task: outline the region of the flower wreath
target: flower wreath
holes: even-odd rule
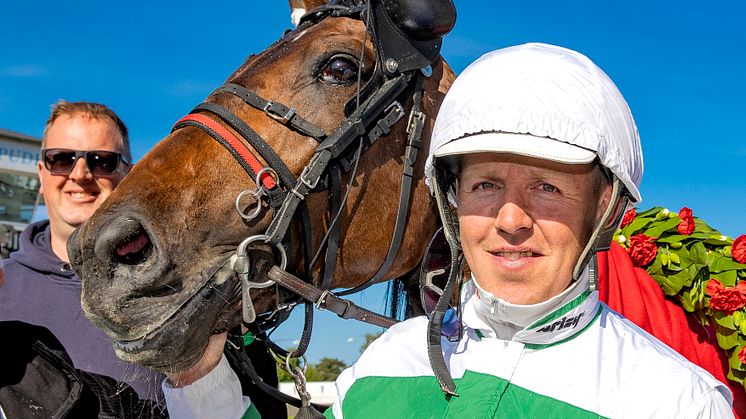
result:
[[[694,216],[691,209],[684,207],[677,214],[660,206],[638,213],[633,208],[625,213],[620,229],[615,233],[614,240],[626,249],[634,265],[645,269],[648,273],[661,287],[664,293],[677,299],[685,310],[696,314],[703,324],[714,322],[718,344],[727,353],[729,360],[728,378],[746,386],[746,283],[746,234],[735,239],[725,236]]]

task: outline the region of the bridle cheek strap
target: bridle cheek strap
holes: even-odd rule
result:
[[[201,129],[207,133],[227,149],[254,179],[265,167],[244,143],[237,138],[232,132],[213,119],[203,114],[194,113],[185,116],[178,121],[173,127],[172,132],[185,126],[195,126]],[[265,172],[260,179],[264,187],[268,190],[272,190],[278,186],[270,174]]]

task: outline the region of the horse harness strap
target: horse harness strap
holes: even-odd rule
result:
[[[388,328],[397,323],[396,320],[383,316],[358,306],[354,303],[348,300],[340,298],[328,290],[322,290],[300,279],[274,265],[269,272],[269,277],[278,284],[283,287],[291,290],[316,306],[317,308],[332,311],[340,317],[346,319],[354,319],[368,323],[380,327]]]
[[[305,196],[316,187],[323,173],[329,171],[331,161],[347,149],[354,139],[366,134],[368,144],[372,144],[380,137],[390,132],[391,127],[404,116],[403,108],[395,99],[408,87],[412,74],[403,74],[384,83],[360,109],[343,121],[339,128],[322,142],[299,178],[295,180],[283,161],[260,136],[243,121],[221,105],[209,102],[196,106],[191,113],[174,124],[174,130],[187,126],[195,126],[205,131],[226,148],[250,175],[260,175],[261,181],[271,198],[271,205],[276,211],[265,237],[268,244],[278,245],[284,237],[298,206],[305,203]],[[400,198],[400,207],[393,240],[383,266],[376,275],[362,285],[362,289],[379,280],[388,270],[401,240],[404,223],[401,214],[406,218],[411,185],[411,169],[406,169],[406,163],[411,161],[411,148],[420,144],[421,123],[417,129],[407,131],[418,134],[410,137],[405,154],[405,168],[403,176],[403,188]],[[242,141],[214,119],[201,111],[210,112],[241,135],[270,165],[278,175],[278,180],[287,185],[296,180],[293,189],[287,192],[281,192],[272,176],[264,171],[265,167]],[[255,108],[264,103],[275,103],[261,98],[242,86],[234,85],[217,89],[214,93],[224,92],[239,96]],[[418,99],[409,120],[421,121]],[[422,76],[418,74],[415,93],[417,99],[421,96]],[[297,121],[303,121],[304,131],[311,124],[294,113]],[[375,317],[368,314],[354,317],[364,321]],[[325,271],[325,282],[330,282],[332,276]],[[318,298],[307,298],[301,295],[304,299],[316,302]],[[365,128],[370,125],[374,127],[369,131]],[[386,324],[394,324],[393,319]],[[340,308],[339,313],[346,312]]]
[[[364,283],[353,288],[340,292],[340,295],[349,295],[363,290],[380,281],[389,270],[397,253],[402,240],[411,200],[411,189],[414,171],[418,152],[421,146],[421,136],[426,116],[420,111],[424,79],[423,74],[417,72],[411,110],[406,130],[408,135],[403,161],[402,177],[398,207],[393,234],[385,260],[376,273]]]
[[[236,159],[247,172],[254,177],[264,168],[263,164],[259,161],[249,149],[232,133],[213,119],[203,114],[189,114],[179,120],[173,127],[172,132],[180,128],[187,126],[194,126],[201,129],[207,133],[227,149]],[[265,173],[261,180],[262,184],[268,189],[272,189],[276,187],[276,183],[269,174]]]
[[[274,398],[289,405],[297,407],[301,407],[302,401],[296,398],[281,392],[276,388],[265,383],[257,373],[255,368],[243,348],[245,345],[240,336],[229,335],[225,353],[228,359],[250,378],[262,391]],[[320,411],[325,410],[328,406],[312,403],[310,404]]]
[[[404,74],[396,78],[385,82],[377,92],[360,108],[342,122],[339,127],[320,144],[293,187],[287,195],[281,207],[273,219],[265,234],[269,236],[268,243],[275,244],[279,243],[286,234],[298,205],[303,201],[309,192],[315,188],[330,162],[341,155],[351,144],[355,139],[368,133],[368,139],[371,143],[377,140],[376,134],[384,130],[367,132],[366,127],[371,126],[378,116],[385,112],[394,112],[399,113],[401,106],[395,100],[408,86],[409,76]],[[391,118],[383,117],[378,120],[377,124],[391,124]]]
[[[282,104],[270,100],[266,100],[240,85],[232,83],[227,83],[216,90],[214,93],[227,92],[239,97],[247,104],[255,108],[264,112],[273,119],[305,135],[313,138],[320,142],[327,136],[324,130],[299,116],[294,108],[290,108]]]

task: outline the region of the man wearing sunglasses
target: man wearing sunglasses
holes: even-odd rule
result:
[[[723,384],[599,301],[596,289],[596,251],[606,250],[628,204],[639,203],[643,164],[638,132],[626,101],[608,76],[585,56],[574,51],[545,44],[528,44],[490,52],[465,69],[448,92],[436,120],[425,172],[438,204],[450,255],[445,264],[437,262],[437,253],[422,263],[430,270],[421,281],[423,304],[431,313],[395,325],[370,346],[355,365],[343,372],[337,380],[338,397],[331,410],[335,417],[532,417],[732,418],[730,391]]]
[[[131,385],[142,398],[162,400],[159,386],[163,376],[146,368],[126,363],[115,356],[110,338],[86,319],[81,308],[81,282],[69,264],[66,243],[73,231],[90,217],[129,171],[131,159],[127,128],[119,117],[105,105],[87,102],[60,102],[54,105],[46,124],[38,168],[40,188],[50,219],[29,225],[21,236],[20,249],[3,262],[6,284],[0,292],[0,320],[17,320],[47,328],[64,346],[77,369],[111,377]]]

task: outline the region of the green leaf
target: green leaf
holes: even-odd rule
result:
[[[713,246],[726,246],[731,244],[733,240],[725,236],[719,235],[711,235],[709,238],[705,239],[705,244],[707,244]]]
[[[693,262],[692,257],[689,251],[686,247],[681,247],[681,248],[674,250],[681,260],[683,265],[684,264],[692,264]]]
[[[638,215],[631,223],[622,229],[622,234],[628,238],[633,235],[638,231],[642,229],[652,222],[654,221],[654,219],[641,217]]]
[[[718,252],[713,252],[709,254],[709,262],[708,266],[711,272],[715,273],[730,270],[742,269],[746,268],[746,264],[742,264],[737,262],[731,258],[727,258]]]
[[[729,287],[735,286],[737,282],[737,271],[733,270],[718,273],[712,276],[719,280],[724,286]]]
[[[682,288],[686,286],[690,286],[697,272],[693,272],[688,269],[677,273],[673,275],[669,275],[667,278],[667,282],[671,288],[674,292],[674,294],[679,292]]]
[[[716,334],[717,340],[720,347],[727,350],[738,346],[738,333],[734,330],[729,330],[721,328],[718,328],[718,332]]]
[[[692,238],[691,236],[677,234],[658,238],[657,243],[671,243],[671,244],[683,241]]]
[[[669,263],[669,264],[666,268],[667,271],[672,272],[679,272],[685,269],[687,267],[682,267],[682,266],[671,263]]]
[[[698,303],[695,289],[693,289],[686,291],[681,294],[680,302],[681,302],[683,308],[688,312],[693,312],[696,310]]]
[[[646,230],[644,234],[651,237],[657,238],[663,234],[666,231],[676,227],[681,221],[677,218],[667,219],[659,224]]]
[[[662,265],[664,266],[668,266],[670,261],[669,257],[668,252],[661,248],[658,253],[659,259]]]
[[[647,271],[650,275],[663,274],[663,269],[662,271],[663,266],[660,259],[660,255],[658,254],[655,259],[653,263],[646,268]]]
[[[660,285],[665,295],[671,296],[676,294],[678,290],[669,280],[667,276],[663,275],[651,275],[656,282]]]
[[[657,206],[659,207],[654,207],[644,211],[638,213],[636,218],[653,216],[664,209],[663,207]]]
[[[721,249],[721,253],[726,257],[728,257],[732,258],[732,246],[726,246]]]
[[[736,330],[737,328],[732,317],[726,313],[718,311],[714,313],[713,317],[715,321],[721,328],[718,329],[718,336],[722,331],[727,331],[729,335],[733,334],[737,335]],[[727,347],[720,345],[725,349],[730,349],[732,346]],[[733,339],[736,339],[736,336],[733,336]]]
[[[719,232],[711,227],[703,221],[700,219],[695,217],[695,229],[696,231],[701,233],[720,234]]]
[[[738,352],[744,347],[740,346],[742,347],[736,347],[736,348],[731,354],[729,358],[729,365],[731,369],[742,371],[746,371],[746,366],[743,365],[743,364],[738,357]]]
[[[746,380],[746,372],[741,371],[737,370],[729,369],[727,376],[728,379],[743,385],[745,378]]]
[[[708,256],[707,251],[704,245],[700,242],[695,242],[690,249],[690,257],[694,265],[698,265],[702,268],[708,264]]]
[[[743,315],[742,312],[738,311],[737,311],[732,314],[732,317],[735,325],[740,327],[740,323],[741,323],[743,319]]]

